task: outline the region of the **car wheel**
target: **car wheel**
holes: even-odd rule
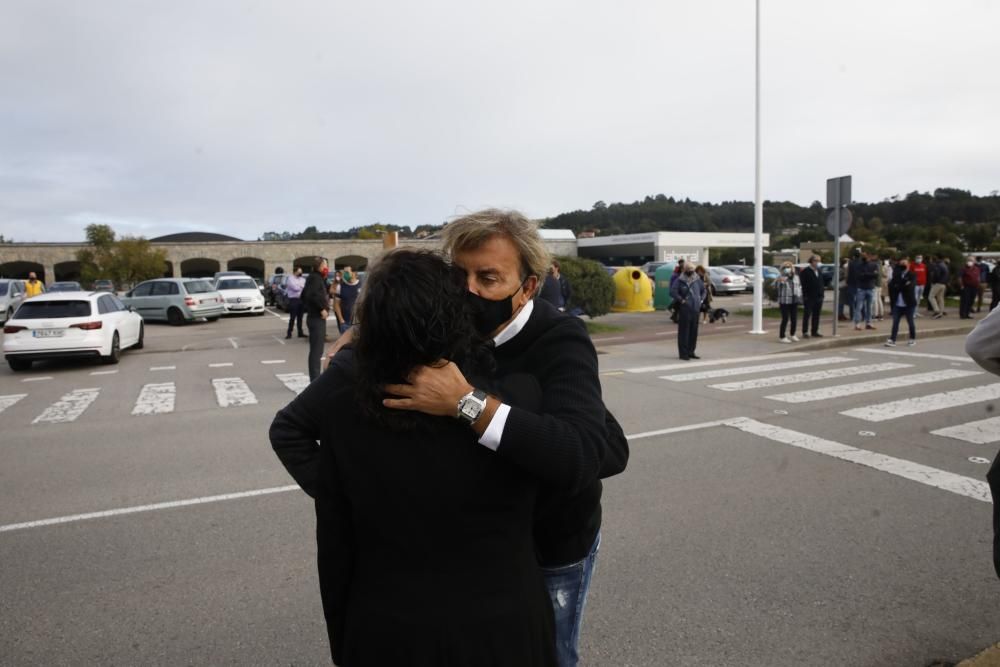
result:
[[[206,317],[206,321],[210,322],[214,322],[219,320],[221,316],[213,316],[211,317]]]
[[[143,349],[144,345],[144,325],[140,323],[140,327],[137,341],[133,347],[135,349]]]
[[[117,364],[120,360],[121,354],[120,341],[118,332],[116,331],[113,335],[111,346],[110,354],[106,356],[101,357],[102,362],[106,364]]]
[[[14,309],[10,308],[7,311],[6,316],[4,321],[6,322],[12,319],[13,317],[13,310]]]
[[[12,371],[25,371],[30,369],[32,365],[32,360],[8,357],[7,360]]]
[[[172,326],[181,326],[186,322],[183,314],[177,307],[171,307],[167,312],[167,321]]]

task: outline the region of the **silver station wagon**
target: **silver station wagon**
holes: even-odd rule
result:
[[[209,321],[216,321],[225,312],[224,299],[214,288],[208,279],[182,278],[164,278],[146,281],[137,285],[122,297],[122,301],[147,320],[164,320],[173,325],[177,326],[198,318],[205,318]]]

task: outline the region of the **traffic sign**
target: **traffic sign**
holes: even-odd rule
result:
[[[827,203],[826,207],[829,209],[851,205],[851,189],[852,177],[848,175],[835,178],[827,179]]]
[[[829,213],[826,222],[826,227],[828,231],[835,239],[838,239],[848,232],[853,220],[853,216],[850,210],[845,208],[839,208]]]

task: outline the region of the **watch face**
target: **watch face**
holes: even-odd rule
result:
[[[467,418],[473,419],[477,417],[480,411],[480,406],[474,402],[468,401],[462,405],[462,412]]]

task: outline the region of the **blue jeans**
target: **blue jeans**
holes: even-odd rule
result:
[[[855,294],[854,303],[853,322],[858,325],[863,318],[867,326],[871,323],[872,311],[875,295],[875,289],[864,289],[858,288]]]
[[[579,661],[578,644],[584,609],[600,545],[599,533],[588,555],[582,560],[568,565],[552,568],[541,568],[549,594],[553,605],[556,637],[556,650],[559,667],[576,667]]]

